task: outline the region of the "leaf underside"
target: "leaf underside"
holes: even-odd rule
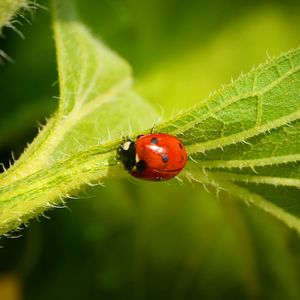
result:
[[[294,50],[268,62],[213,94],[199,105],[165,122],[158,124],[156,111],[132,89],[131,71],[129,65],[90,33],[79,20],[70,1],[54,1],[54,26],[60,90],[58,111],[47,123],[33,143],[29,146],[19,160],[0,177],[0,233],[5,233],[56,204],[70,193],[76,191],[86,184],[114,176],[119,177],[126,175],[115,159],[115,151],[123,136],[135,136],[141,132],[148,132],[155,122],[157,131],[170,133],[179,137],[186,146],[189,156],[189,162],[183,174],[189,179],[214,187],[217,191],[224,190],[269,212],[300,232],[300,164],[300,50]]]

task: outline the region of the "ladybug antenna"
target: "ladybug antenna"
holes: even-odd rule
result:
[[[150,131],[151,135],[154,131],[155,129],[155,124],[154,124],[151,129],[151,133]]]

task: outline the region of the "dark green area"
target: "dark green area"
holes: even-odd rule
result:
[[[51,218],[31,222],[29,227],[22,231],[22,237],[16,239],[4,238],[0,239],[0,287],[4,276],[13,272],[22,281],[24,299],[270,299],[300,299],[300,241],[296,234],[266,214],[241,204],[221,193],[220,199],[196,186],[182,185],[175,181],[163,183],[144,183],[127,180],[123,182],[106,182],[106,186],[88,190],[80,195],[81,200],[68,200],[68,209],[57,209],[46,214]],[[277,54],[299,44],[299,1],[200,1],[122,0],[78,1],[79,11],[83,21],[112,48],[128,60],[137,76],[139,89],[169,116],[175,110],[187,107],[202,99],[212,89],[265,60],[266,53]],[[16,61],[13,65],[7,62],[0,67],[0,161],[7,166],[13,150],[16,158],[37,133],[37,122],[43,122],[56,108],[58,92],[54,45],[49,12],[39,8],[30,25],[25,23],[20,29],[27,39],[23,40],[9,29],[4,31],[6,38],[0,40],[0,47]],[[271,194],[266,187],[262,187],[265,197],[281,204],[280,195],[285,190],[278,187],[278,195]],[[156,89],[157,80],[164,86]],[[288,190],[292,197],[298,191]],[[44,1],[43,5],[50,7],[49,3]]]

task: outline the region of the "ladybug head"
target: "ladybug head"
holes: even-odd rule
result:
[[[136,153],[135,152],[135,142],[131,141],[132,140],[127,140],[118,147],[117,152],[118,158],[123,164],[126,170],[131,171],[135,164],[136,163],[135,158]]]

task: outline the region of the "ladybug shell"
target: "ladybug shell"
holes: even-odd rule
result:
[[[160,134],[150,134],[139,136],[135,143],[136,163],[136,167],[129,172],[132,176],[146,180],[156,181],[161,180],[167,180],[177,175],[184,167],[187,161],[187,156],[185,148],[182,142],[174,136],[162,133]]]

